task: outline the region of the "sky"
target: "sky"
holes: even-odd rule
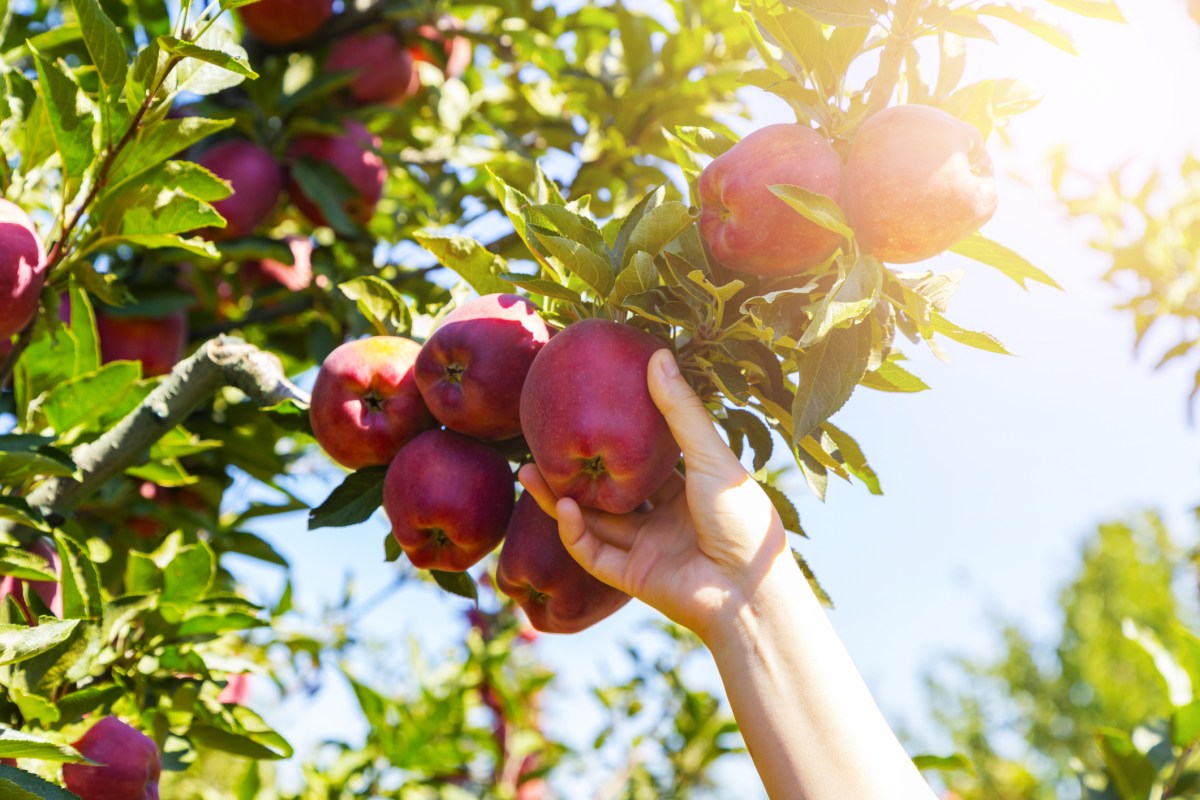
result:
[[[1046,152],[1067,142],[1072,163],[1098,174],[1130,160],[1134,169],[1178,164],[1187,148],[1200,149],[1200,118],[1182,90],[1187,78],[1200,75],[1200,29],[1187,18],[1184,0],[1125,0],[1128,27],[1064,15],[1082,54],[1076,58],[1004,29],[1000,48],[972,42],[968,77],[1019,77],[1035,85],[1045,100],[1010,126],[1011,149],[992,139],[990,148],[1000,176],[1001,207],[983,233],[1014,248],[1056,278],[1064,292],[1037,285],[1028,292],[987,267],[948,254],[921,266],[935,270],[966,269],[967,276],[948,313],[959,325],[993,333],[1016,355],[1004,357],[949,344],[951,362],[943,365],[923,349],[907,346],[911,366],[933,389],[917,395],[889,395],[861,389],[834,421],[861,442],[886,491],[875,498],[858,485],[832,485],[826,505],[812,499],[793,472],[788,484],[811,539],[798,545],[838,605],[830,617],[887,715],[934,749],[946,746],[930,727],[921,676],[950,654],[987,655],[997,644],[997,619],[1020,621],[1035,633],[1054,630],[1056,593],[1078,563],[1081,541],[1100,522],[1155,507],[1165,513],[1179,540],[1191,544],[1190,508],[1197,503],[1198,434],[1185,420],[1191,375],[1184,365],[1156,373],[1150,369],[1164,346],[1134,357],[1131,321],[1111,309],[1119,296],[1098,280],[1107,265],[1103,255],[1086,248],[1087,228],[1067,220],[1044,184]],[[536,646],[560,677],[547,716],[551,732],[582,746],[598,719],[586,686],[625,673],[624,643],[648,640],[643,629],[656,615],[635,603],[594,628],[572,637],[543,637]],[[387,530],[381,515],[358,527],[307,532],[303,515],[289,515],[259,529],[293,562],[300,608],[312,611],[339,593],[343,576],[351,571],[364,598],[391,581],[392,569],[381,562],[380,543]],[[463,604],[422,589],[406,589],[362,618],[365,628],[400,644],[412,637],[434,658],[461,642]],[[267,690],[256,692],[256,705],[304,752],[326,736],[354,740],[362,731],[346,687],[333,674],[316,702],[293,700],[277,705]],[[726,788],[738,798],[762,796],[750,766],[742,760],[721,769]],[[746,93],[755,117],[742,131],[791,118],[786,110],[758,92]],[[319,503],[335,473],[325,467],[297,483],[302,497]],[[270,596],[279,575],[242,564],[239,574]],[[693,674],[703,685],[717,686],[715,672],[702,664]]]

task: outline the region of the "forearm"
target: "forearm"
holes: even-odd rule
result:
[[[934,796],[891,731],[845,649],[797,567],[785,553],[748,600],[728,615],[709,636],[707,642],[722,676],[735,717],[770,796],[776,800],[843,800],[848,797],[864,800],[929,800]]]

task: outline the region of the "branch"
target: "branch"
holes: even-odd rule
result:
[[[75,448],[71,455],[82,478],[58,477],[41,484],[26,499],[30,506],[39,510],[54,525],[108,481],[143,460],[151,446],[225,386],[239,388],[258,406],[265,407],[289,400],[307,404],[309,396],[288,380],[277,357],[239,339],[220,337],[204,343],[196,353],[176,366],[170,375],[159,384],[138,407],[95,441]],[[0,531],[12,528],[12,523],[0,522]]]

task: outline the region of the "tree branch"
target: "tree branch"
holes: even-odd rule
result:
[[[144,460],[151,446],[225,386],[239,388],[258,406],[270,406],[289,400],[307,404],[309,396],[284,376],[282,365],[276,356],[238,339],[219,337],[203,344],[195,354],[177,365],[169,376],[160,383],[140,405],[98,439],[75,448],[71,454],[82,478],[55,477],[39,486],[26,497],[30,506],[38,510],[53,524],[77,507],[107,481]],[[10,529],[14,524],[0,522],[0,530]]]

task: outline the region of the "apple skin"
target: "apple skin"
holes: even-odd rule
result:
[[[314,251],[314,245],[309,237],[294,235],[284,238],[292,256],[293,264],[289,265],[272,259],[244,262],[241,268],[243,285],[253,291],[263,287],[272,282],[283,286],[293,292],[299,292],[308,288],[313,282],[312,256]]]
[[[286,45],[302,40],[318,32],[333,15],[333,0],[263,0],[257,3],[237,9],[244,25],[259,40],[271,45]]]
[[[96,321],[103,363],[118,361],[141,361],[143,377],[153,377],[168,374],[183,356],[187,345],[187,314],[182,310],[164,317],[121,317],[108,315],[96,308]]]
[[[399,451],[415,437],[435,423],[420,395],[413,373],[413,365],[421,348],[416,342],[400,337],[376,336],[343,344],[329,354],[320,368],[311,396],[310,419],[316,440],[331,458],[349,469],[388,464]]]
[[[977,128],[933,106],[904,105],[882,110],[864,122],[852,140],[844,177],[844,209],[861,248],[883,262],[901,264],[916,262],[937,255],[980,228],[994,214],[999,200],[990,157]]]
[[[45,281],[46,254],[33,222],[24,210],[8,200],[0,199],[0,340],[7,340],[27,325],[36,314],[41,290]]]
[[[474,49],[471,40],[462,36],[448,35],[434,25],[426,24],[418,27],[415,32],[418,42],[410,46],[411,56],[415,62],[433,63],[441,67],[447,78],[457,78],[462,76],[473,59]],[[445,19],[439,24],[452,30],[461,29],[462,23],[456,19],[451,17]]]
[[[338,42],[331,51],[325,63],[326,72],[351,71],[355,73],[349,87],[351,95],[357,103],[364,105],[376,104],[399,105],[416,94],[422,85],[414,66],[413,54],[394,36],[384,31],[350,36]]]
[[[533,360],[550,338],[550,331],[531,302],[514,294],[491,294],[470,301],[457,308],[443,319],[425,344],[416,362],[415,373],[418,386],[431,412],[446,427],[477,439],[502,441],[521,434],[520,413],[521,390]]]
[[[680,451],[647,389],[647,367],[652,354],[667,345],[643,331],[605,320],[591,319],[573,324],[555,335],[541,350],[530,369],[522,392],[520,414],[523,431],[537,466],[556,496],[574,498],[580,505],[620,514],[635,510],[670,476],[679,461]]]
[[[197,162],[232,185],[233,194],[227,198],[213,203],[213,207],[227,220],[226,228],[207,228],[200,233],[217,242],[247,237],[268,219],[278,203],[284,186],[282,169],[271,154],[257,145],[243,140],[230,140],[218,144],[205,152]]]
[[[838,248],[844,238],[804,218],[768,188],[779,184],[796,185],[839,201],[841,192],[842,164],[839,156],[827,139],[807,126],[784,123],[767,126],[750,134],[708,165],[699,176],[700,231],[715,259],[729,269],[741,273],[771,277],[793,275],[821,266]]]
[[[349,217],[361,225],[369,222],[382,195],[387,172],[386,166],[377,151],[382,148],[382,140],[372,134],[357,120],[346,120],[344,124],[344,133],[336,136],[313,134],[300,136],[294,140],[288,151],[289,159],[294,160],[306,157],[327,163],[341,173],[357,191],[358,196],[347,201],[345,209]],[[310,221],[317,225],[328,225],[327,220],[317,204],[306,196],[295,181],[289,177],[289,189],[293,202]]]
[[[385,478],[383,504],[393,529],[392,534],[415,567],[454,572],[465,571],[491,552],[501,540],[514,506],[513,473],[504,457],[488,446],[451,431],[431,430],[420,435],[402,449],[393,460]]]
[[[631,597],[593,577],[576,562],[561,542],[556,521],[540,509],[532,495],[525,493],[518,500],[507,530],[496,573],[497,588],[519,604],[535,629],[542,632],[567,634],[581,631],[609,616],[627,603]]]
[[[55,617],[61,619],[63,615],[63,600],[61,583],[49,581],[27,581],[33,590]],[[61,559],[53,542],[45,537],[39,537],[29,548],[30,552],[41,556],[56,575],[61,579],[62,571]],[[0,604],[10,595],[22,609],[28,611],[24,596],[24,581],[10,576],[3,576],[0,580]]]
[[[158,784],[161,773],[161,763],[158,750],[153,740],[115,717],[108,716],[96,723],[74,746],[79,752],[100,765],[64,764],[63,775],[65,786],[82,800],[159,800]]]

